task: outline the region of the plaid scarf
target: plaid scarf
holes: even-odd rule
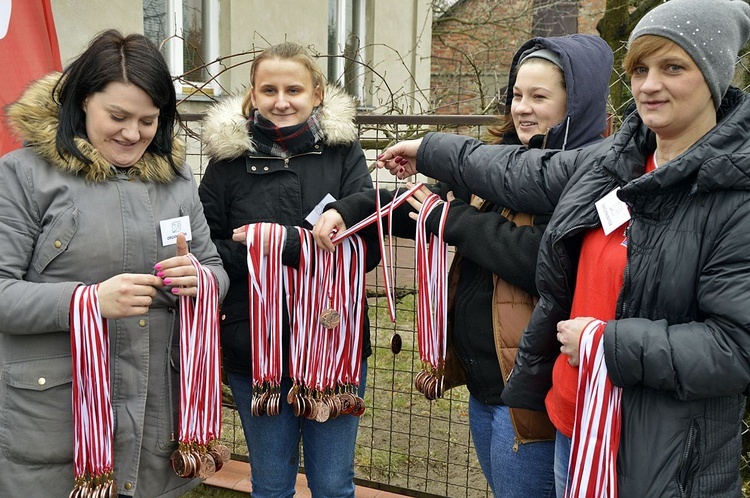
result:
[[[271,155],[284,158],[294,154],[306,151],[312,148],[315,143],[323,139],[323,133],[319,120],[319,108],[316,106],[308,119],[301,124],[283,127],[278,127],[262,116],[256,108],[254,112],[253,120],[249,122],[253,143],[260,152]]]

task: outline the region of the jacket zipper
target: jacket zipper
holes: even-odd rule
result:
[[[285,168],[288,168],[291,159],[300,157],[308,155],[318,155],[322,154],[322,151],[310,151],[304,153],[296,154],[283,158],[276,156],[254,156],[250,155],[249,158],[252,160],[283,160]]]

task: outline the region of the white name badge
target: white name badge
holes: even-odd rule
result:
[[[0,40],[4,38],[7,34],[9,27],[10,20],[11,16],[12,6],[12,0],[0,0]]]
[[[306,217],[305,220],[311,224],[309,225],[314,225],[318,220],[322,214],[324,208],[327,204],[337,201],[329,192],[313,209]]]
[[[184,216],[182,217],[174,218],[160,221],[160,226],[163,246],[173,245],[176,244],[178,233],[184,233],[187,242],[192,239],[189,216]]]
[[[631,217],[628,206],[617,197],[619,187],[600,199],[595,204],[605,235],[609,235],[613,231],[631,219]]]

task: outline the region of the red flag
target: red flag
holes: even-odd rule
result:
[[[2,77],[0,83],[0,156],[22,145],[11,134],[5,123],[5,107],[17,99],[32,81],[52,71],[62,69],[59,47],[53,17],[50,0],[0,0],[0,66],[2,70]]]

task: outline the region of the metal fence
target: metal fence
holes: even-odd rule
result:
[[[418,497],[448,496],[453,497],[490,497],[491,493],[482,473],[474,451],[468,424],[468,393],[464,387],[452,389],[441,399],[430,401],[413,388],[414,377],[421,367],[416,347],[414,299],[416,287],[413,268],[412,241],[397,240],[395,263],[397,270],[397,320],[395,324],[390,321],[385,301],[382,274],[379,267],[368,275],[368,298],[370,309],[373,355],[369,358],[365,413],[361,418],[355,458],[356,482],[361,485]],[[495,120],[492,116],[380,116],[361,115],[357,118],[361,140],[370,164],[380,152],[396,141],[419,136],[428,131],[445,131],[483,137],[485,127]],[[246,460],[247,451],[239,419],[226,389],[223,440],[231,448],[234,459]],[[184,115],[188,145],[188,160],[198,178],[202,177],[207,161],[196,138],[200,115]],[[750,430],[746,422],[743,428],[744,453],[740,464],[745,482],[750,474],[750,463],[747,451],[750,446]],[[403,348],[397,356],[390,349],[390,337],[396,332],[403,338]],[[373,177],[385,188],[395,186],[389,174],[373,172]]]

